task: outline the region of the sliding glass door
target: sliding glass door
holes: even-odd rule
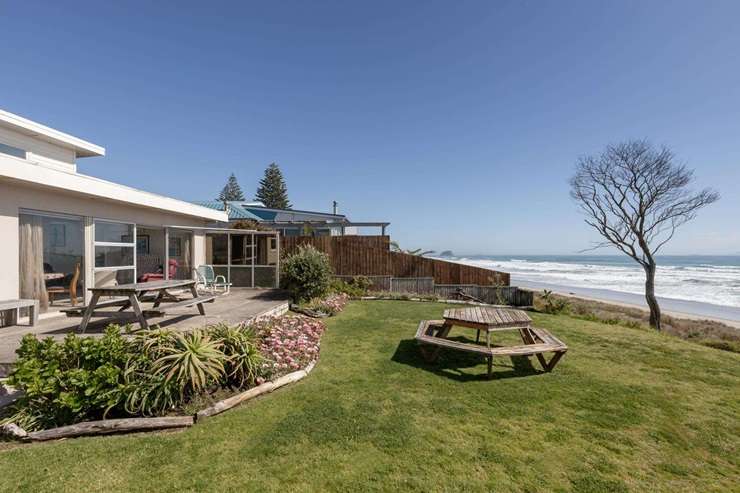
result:
[[[24,210],[19,213],[19,284],[21,298],[38,300],[42,311],[47,311],[51,308],[73,305],[84,298],[84,225],[82,217]]]
[[[169,279],[175,279],[180,280],[187,279],[191,279],[193,275],[192,255],[193,239],[193,233],[189,231],[170,228],[168,232],[168,271]]]

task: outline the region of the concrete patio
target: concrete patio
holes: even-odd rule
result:
[[[174,309],[171,313],[164,317],[148,319],[150,326],[158,325],[163,328],[178,330],[187,330],[219,323],[236,324],[269,313],[281,313],[288,309],[288,296],[280,290],[266,289],[232,288],[230,295],[219,295],[214,302],[204,304],[206,315],[201,317],[195,307]],[[71,318],[63,315],[40,320],[36,326],[20,325],[0,328],[0,377],[6,377],[16,358],[15,352],[23,336],[27,334],[35,334],[38,338],[51,337],[60,340],[70,333],[79,333],[80,316]],[[110,313],[114,318],[92,318],[85,335],[99,337],[110,323],[117,323],[121,325],[132,323],[134,330],[139,329],[132,311],[119,312],[113,307],[99,312]],[[144,308],[151,306],[152,302],[146,302]]]

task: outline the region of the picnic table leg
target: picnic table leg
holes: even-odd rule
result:
[[[198,295],[197,290],[195,284],[190,285],[190,290],[193,296],[193,298],[198,298]],[[203,303],[198,303],[197,305],[200,315],[206,316],[205,315],[205,309],[203,305]]]
[[[525,327],[520,329],[520,333],[525,344],[536,344],[534,337],[529,327]],[[536,356],[539,362],[542,366],[545,371],[550,371],[549,366],[545,358],[541,353],[537,353]]]
[[[129,302],[132,307],[139,322],[141,328],[145,330],[148,329],[148,323],[142,312],[138,299],[136,295],[132,293],[129,296]]]
[[[161,289],[158,293],[153,305],[154,308],[158,307],[161,303],[165,296],[170,296],[166,289]]]
[[[487,357],[488,372],[487,373],[488,379],[490,379],[492,378],[492,374],[493,356],[491,355]]]
[[[444,323],[437,333],[436,332],[435,337],[446,338],[452,328],[452,324]]]
[[[87,307],[83,316],[83,318],[80,324],[80,332],[85,333],[88,324],[100,297],[99,293],[95,292],[92,296],[90,303]]]
[[[565,351],[559,351],[555,353],[555,354],[550,360],[547,364],[546,369],[549,373],[553,369],[560,359],[565,353]]]

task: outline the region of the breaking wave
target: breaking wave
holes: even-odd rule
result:
[[[542,257],[529,258],[515,257],[463,257],[446,259],[466,264],[479,266],[511,273],[513,285],[518,280],[584,288],[606,289],[625,293],[644,294],[644,272],[639,265],[618,257],[590,257],[586,259],[575,257]],[[682,257],[660,259],[656,277],[656,294],[662,297],[740,307],[740,257],[725,257],[707,258]]]

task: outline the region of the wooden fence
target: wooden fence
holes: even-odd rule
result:
[[[395,278],[432,278],[436,284],[471,284],[483,286],[508,286],[510,282],[509,274],[473,266],[390,251],[390,236],[325,236],[323,237],[281,237],[281,248],[284,253],[289,253],[295,250],[298,245],[312,245],[319,250],[328,254],[335,274],[341,276],[389,276]]]
[[[434,294],[444,299],[454,299],[456,293],[460,290],[467,295],[475,298],[489,304],[498,304],[518,306],[533,306],[534,300],[534,292],[513,286],[490,286],[468,285],[440,285],[438,284],[434,286]]]
[[[534,295],[532,291],[512,286],[484,286],[469,284],[435,284],[434,279],[430,277],[414,278],[397,278],[390,276],[366,276],[372,283],[370,291],[383,291],[399,293],[410,293],[424,295],[434,294],[441,299],[458,299],[458,291],[486,303],[519,306],[532,306]],[[349,282],[354,276],[334,276]]]

